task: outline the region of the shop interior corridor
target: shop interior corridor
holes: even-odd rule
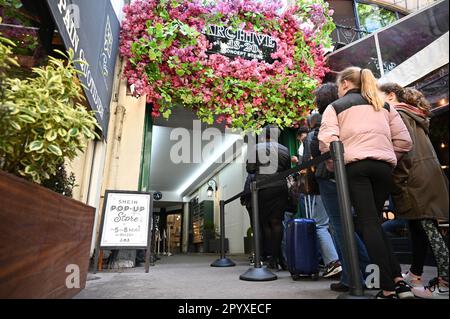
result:
[[[239,280],[239,276],[250,267],[247,255],[231,255],[232,260],[237,263],[235,267],[219,268],[209,266],[218,256],[214,254],[175,254],[171,256],[164,256],[150,268],[149,273],[145,273],[143,267],[130,268],[115,270],[106,270],[94,274],[89,272],[86,287],[74,298],[79,299],[94,299],[101,298],[124,299],[229,299],[237,298],[242,299],[336,299],[340,294],[329,290],[330,284],[335,281],[320,278],[317,282],[308,279],[293,281],[288,271],[276,271],[277,280],[266,282],[251,282]],[[435,267],[425,267],[424,279],[426,283],[436,272]],[[374,294],[378,291],[369,291],[368,294]],[[404,264],[403,270],[409,269]]]

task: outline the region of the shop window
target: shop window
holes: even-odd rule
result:
[[[355,43],[343,50],[332,54],[327,60],[327,62],[331,70],[339,72],[347,67],[352,66],[357,66],[361,67],[368,68],[374,73],[375,77],[380,78],[380,71],[374,37],[372,34],[364,39],[359,42]],[[329,77],[327,80],[332,81],[333,79]]]
[[[356,5],[357,13],[359,18],[360,28],[365,31],[370,33],[389,25],[397,20],[397,14],[394,12],[374,4],[367,4],[358,2]]]
[[[448,11],[449,13],[449,1],[444,1],[423,11],[395,25],[380,32],[378,35],[382,59],[385,65],[385,71],[388,71],[394,67],[399,65],[448,32],[449,28]]]

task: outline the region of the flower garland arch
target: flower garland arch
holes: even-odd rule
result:
[[[209,124],[224,122],[227,127],[249,130],[257,130],[267,124],[274,124],[280,127],[296,127],[313,106],[313,90],[318,86],[328,70],[324,61],[324,48],[331,46],[330,35],[334,28],[328,4],[323,0],[296,0],[296,4],[283,12],[281,1],[237,0],[137,0],[124,8],[125,16],[122,26],[120,52],[127,59],[124,75],[136,96],[146,95],[147,102],[153,105],[152,117],[170,117],[172,107],[178,103],[193,110],[201,120]],[[219,54],[211,51],[213,44],[208,36],[211,29],[222,30],[227,29],[226,34],[236,36],[238,31],[243,41],[245,36],[254,37],[259,44],[265,39],[272,43],[273,52],[269,52],[269,60]],[[253,45],[254,53],[260,49]]]

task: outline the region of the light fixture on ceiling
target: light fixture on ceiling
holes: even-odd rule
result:
[[[439,105],[437,106],[444,106],[448,104],[448,100],[447,98],[443,98],[439,100],[437,104]]]
[[[207,184],[208,186],[207,193],[208,197],[212,197],[215,190],[216,192],[217,190],[217,184],[215,180],[214,179],[210,179],[212,180],[209,180]]]
[[[243,140],[242,136],[238,134],[224,134],[222,142],[218,147],[214,148],[214,153],[202,162],[201,167],[196,170],[177,191],[178,194],[183,196],[186,189],[194,183],[195,183],[196,179],[200,177],[204,173],[215,163],[220,160],[221,156],[227,153],[225,152],[230,148],[239,140]]]

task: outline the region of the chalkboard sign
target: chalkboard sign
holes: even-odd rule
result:
[[[219,54],[230,57],[240,57],[249,60],[255,59],[260,61],[264,61],[268,63],[273,63],[274,59],[270,55],[276,52],[277,46],[274,38],[267,34],[261,34],[241,29],[234,29],[229,27],[213,25],[209,25],[204,28],[203,33],[211,45],[211,48],[206,52],[209,54]]]
[[[95,270],[97,270],[98,260],[98,254],[100,249],[147,249],[146,262],[146,272],[148,272],[149,259],[150,255],[150,245],[153,209],[153,194],[140,192],[128,191],[115,191],[107,190],[105,193],[101,223],[97,244],[95,264]]]

